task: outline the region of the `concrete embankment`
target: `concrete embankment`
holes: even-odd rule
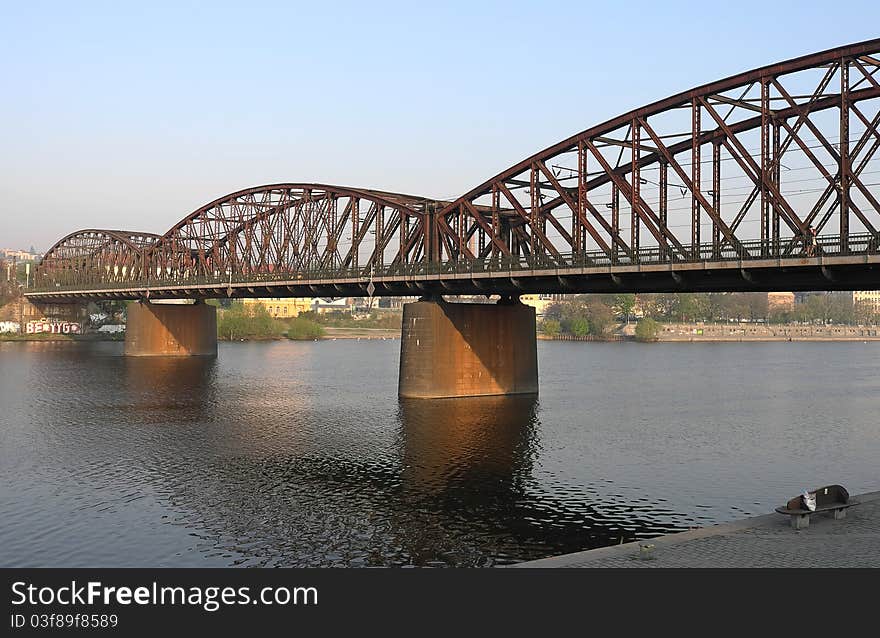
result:
[[[324,339],[332,339],[336,338],[341,339],[399,339],[401,335],[400,329],[364,328],[344,328],[324,327]]]
[[[826,341],[857,341],[880,340],[880,327],[872,326],[821,326],[784,324],[780,325],[756,324],[663,324],[658,337],[658,341]]]
[[[809,527],[798,530],[792,529],[788,516],[775,513],[720,525],[712,526],[650,539],[521,563],[512,567],[567,568],[641,567],[694,568],[729,567],[733,568],[780,567],[880,567],[880,491],[851,497],[857,504],[847,509],[846,518],[836,520],[829,514],[812,515]]]

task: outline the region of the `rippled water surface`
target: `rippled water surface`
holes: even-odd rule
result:
[[[763,513],[806,488],[839,481],[854,493],[880,489],[880,343],[666,344],[539,343],[540,398],[398,402],[396,392],[399,341],[336,341],[221,344],[218,359],[122,358],[120,343],[0,343],[0,566],[224,566],[495,565],[552,555]]]

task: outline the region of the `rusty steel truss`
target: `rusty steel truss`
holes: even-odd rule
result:
[[[383,293],[704,289],[842,288],[876,282],[880,215],[880,131],[880,43],[878,39],[821,52],[729,77],[642,107],[581,132],[526,159],[451,202],[371,190],[315,184],[275,184],[229,194],[193,212],[160,237],[121,231],[82,231],[66,237],[49,251],[38,269],[33,296],[76,291],[135,298],[155,294],[197,296],[276,294],[370,294],[369,284]],[[760,281],[765,267],[779,276]]]

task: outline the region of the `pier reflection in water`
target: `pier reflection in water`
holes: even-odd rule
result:
[[[540,454],[540,425],[536,398],[487,398],[397,402],[393,392],[394,378],[380,372],[393,359],[395,343],[383,344],[227,344],[220,358],[128,358],[119,356],[119,344],[17,344],[0,358],[0,372],[8,372],[1,390],[7,411],[1,424],[6,443],[3,464],[6,528],[0,534],[0,564],[41,565],[496,565],[666,531],[623,504],[600,513],[588,488],[567,494],[535,477],[534,469]],[[65,379],[47,391],[33,392],[36,379]],[[338,373],[342,366],[363,372],[359,377]]]
[[[854,492],[876,489],[876,401],[880,372],[874,350],[861,344],[729,345],[722,351],[737,366],[718,366],[719,348],[542,344],[541,398],[497,398],[397,401],[396,391],[397,342],[337,342],[222,344],[219,358],[124,358],[119,343],[0,343],[0,565],[262,565],[293,566],[430,565],[496,565],[599,546],[767,511],[803,484],[841,482]],[[785,449],[828,432],[834,427],[834,446],[804,451],[795,462],[786,463]],[[823,368],[804,368],[804,359],[823,360]]]

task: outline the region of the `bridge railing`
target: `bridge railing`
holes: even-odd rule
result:
[[[90,290],[170,288],[224,288],[232,285],[251,283],[259,285],[278,282],[315,281],[356,281],[366,284],[372,279],[408,279],[426,276],[495,274],[531,271],[623,267],[628,266],[684,263],[794,259],[813,256],[876,254],[880,245],[880,235],[851,234],[844,245],[839,236],[818,237],[814,246],[799,238],[785,238],[775,243],[756,240],[744,241],[737,245],[709,243],[699,245],[696,250],[685,246],[683,255],[671,247],[661,246],[643,248],[631,256],[621,251],[609,255],[600,250],[554,255],[489,256],[484,259],[464,259],[439,263],[410,263],[373,267],[259,271],[228,274],[219,272],[211,275],[198,275],[186,273],[152,276],[137,280],[126,278],[101,278],[96,281],[83,281],[83,274],[79,273],[75,281],[56,281],[42,285],[38,281],[28,292],[59,292],[67,290]]]

